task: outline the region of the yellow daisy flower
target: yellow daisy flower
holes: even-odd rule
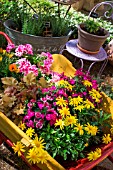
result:
[[[25,130],[26,128],[25,123],[21,123],[23,122],[21,121],[18,126],[20,129]]]
[[[92,84],[90,81],[86,80],[84,80],[83,83],[84,85],[89,87],[93,85]]]
[[[26,132],[27,136],[32,137],[35,132],[33,128],[32,130],[31,126],[30,128],[28,128]]]
[[[100,152],[96,151],[93,152],[92,150],[88,155],[88,160],[91,161],[98,159],[101,155]]]
[[[69,108],[65,107],[61,107],[63,108],[59,110],[59,113],[63,116],[61,117],[65,117],[69,115],[70,115],[70,113]]]
[[[83,129],[83,125],[79,125],[81,124],[79,123],[78,122],[77,127],[73,128],[76,129],[77,132],[79,132],[79,135],[83,135],[84,133]]]
[[[63,129],[65,124],[64,125],[64,121],[61,120],[63,119],[58,119],[60,120],[56,120],[55,126],[60,126],[61,131]]]
[[[59,106],[64,107],[62,106],[67,106],[67,101],[62,98],[64,97],[60,97],[56,98],[56,104]]]
[[[103,97],[101,95],[97,90],[93,89],[90,91],[89,92],[89,93],[96,102],[100,102],[100,98]]]
[[[38,148],[42,149],[46,147],[43,146],[47,143],[43,143],[44,141],[45,140],[40,137],[39,139],[37,135],[33,141],[32,140],[33,144],[34,145]]]
[[[103,143],[107,144],[111,142],[112,138],[111,139],[110,134],[106,134],[108,135],[104,134],[104,136],[102,138]]]
[[[13,151],[19,155],[17,156],[21,156],[21,152],[25,152],[24,147],[25,147],[22,143],[18,141],[16,145],[15,143],[13,147],[11,147],[15,150]]]
[[[95,152],[96,151],[101,157],[101,149],[100,148],[96,148]]]
[[[85,128],[84,128],[87,132],[87,133],[92,135],[92,136],[96,135],[97,131],[98,131],[98,127],[90,125],[88,122]]]
[[[28,162],[32,164],[33,163],[34,164],[38,162],[39,162],[38,157],[38,153],[36,149],[35,148],[31,148],[28,152],[26,157],[28,160]]]
[[[38,156],[38,162],[37,163],[41,162],[40,163],[42,164],[45,163],[46,164],[48,159],[48,155],[47,151],[41,150],[39,150],[39,152],[37,156]]]
[[[71,126],[76,124],[78,119],[77,120],[75,116],[70,116],[72,115],[68,116],[67,116],[64,122],[65,122],[65,126],[67,126],[71,125]]]
[[[79,96],[75,98],[70,98],[69,104],[73,106],[77,106],[81,103],[83,102],[83,98],[82,98]]]
[[[85,102],[84,100],[84,107],[88,109],[93,108],[95,108],[94,104],[87,99],[86,100]]]
[[[85,108],[84,105],[80,104],[82,105],[79,105],[73,108],[76,110],[79,110],[80,112]]]

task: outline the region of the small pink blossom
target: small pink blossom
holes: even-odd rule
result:
[[[41,129],[42,129],[44,121],[45,120],[41,119],[37,121],[36,124],[36,128]]]
[[[10,53],[11,51],[11,50],[15,49],[15,45],[13,44],[9,44],[6,48],[6,52]]]

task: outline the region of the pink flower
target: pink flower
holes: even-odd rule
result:
[[[34,127],[34,122],[31,120],[30,120],[25,124],[29,127],[35,128]]]
[[[27,116],[29,117],[30,120],[35,114],[35,112],[30,109],[28,109],[27,114],[28,112]]]
[[[75,80],[74,79],[70,79],[69,82],[72,86],[73,85],[75,84]]]
[[[34,76],[38,76],[38,67],[37,69],[36,65],[31,65],[31,64],[26,58],[22,58],[20,59],[15,63],[19,65],[19,69],[22,74],[23,72],[25,76],[31,72],[32,72],[36,75]]]
[[[44,121],[45,120],[41,119],[37,121],[36,124],[36,128],[41,129],[42,129]]]
[[[46,120],[51,121],[49,122],[51,126],[54,124],[55,124],[57,117],[57,115],[55,114],[47,114],[46,116]]]
[[[6,52],[10,53],[12,49],[15,49],[15,45],[13,44],[9,44],[6,48]]]
[[[44,104],[42,102],[38,101],[37,104],[40,110],[42,110],[44,106]]]
[[[35,116],[37,119],[42,118],[43,119],[44,118],[44,114],[42,114],[39,112],[35,112]]]
[[[26,54],[33,55],[33,52],[32,45],[28,44],[25,44],[25,46]]]

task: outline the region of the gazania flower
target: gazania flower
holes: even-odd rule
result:
[[[9,66],[9,70],[12,72],[16,72],[17,71],[17,67],[16,64],[10,64]]]
[[[106,134],[108,135],[104,134],[104,136],[102,138],[103,143],[107,144],[111,142],[112,138],[111,139],[110,134]]]
[[[24,147],[24,145],[20,142],[18,141],[16,145],[15,143],[13,147],[11,147],[15,150],[13,151],[19,155],[17,156],[21,156],[21,152],[25,152]]]

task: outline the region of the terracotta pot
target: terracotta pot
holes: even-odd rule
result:
[[[91,51],[94,55],[94,53],[98,53],[100,49],[100,48],[104,43],[107,38],[108,36],[109,38],[109,33],[108,31],[104,29],[104,31],[105,35],[103,36],[94,35],[87,32],[82,29],[84,26],[84,24],[80,24],[79,26],[78,24],[78,41],[80,48],[81,51],[83,48],[83,52],[85,51],[87,54],[88,52],[91,53]]]

